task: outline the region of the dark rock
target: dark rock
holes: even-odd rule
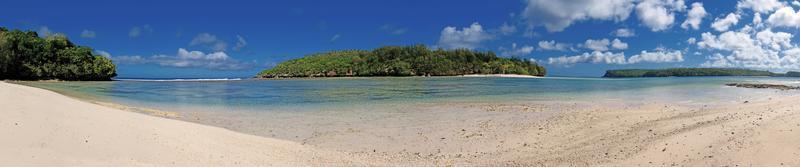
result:
[[[747,88],[766,89],[770,89],[789,90],[796,90],[800,89],[800,87],[794,86],[781,85],[771,84],[759,84],[741,83],[729,83],[724,85],[728,86],[739,87],[743,88]]]

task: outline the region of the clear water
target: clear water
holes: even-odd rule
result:
[[[483,78],[465,77],[402,78],[344,78],[322,79],[272,80],[203,81],[192,82],[146,81],[81,82],[29,82],[24,84],[49,89],[79,97],[140,107],[147,107],[159,109],[181,109],[175,106],[189,106],[196,108],[257,111],[286,110],[296,110],[325,107],[346,107],[356,105],[414,103],[434,103],[442,101],[477,101],[481,102],[504,101],[557,100],[602,98],[607,99],[638,100],[648,99],[695,100],[734,97],[736,93],[745,89],[724,87],[724,83],[741,82],[795,83],[799,80],[792,78],[745,77],[681,77],[659,78],[609,79],[599,78],[509,78],[489,77]]]

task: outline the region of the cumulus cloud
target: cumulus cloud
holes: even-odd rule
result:
[[[501,51],[501,55],[509,57],[512,56],[520,56],[527,55],[533,52],[535,47],[527,45],[523,46],[519,46],[515,43],[512,43],[512,44],[511,48],[507,48],[501,47],[498,49]]]
[[[758,13],[767,13],[772,11],[785,5],[783,2],[779,2],[778,0],[740,0],[737,4],[737,9],[750,9]]]
[[[455,27],[449,26],[444,28],[441,32],[440,38],[439,39],[438,46],[443,48],[450,49],[459,49],[457,48],[473,49],[479,47],[482,42],[488,40],[493,37],[485,31],[480,24],[476,22],[472,24],[468,27],[465,27],[459,30]]]
[[[759,31],[748,26],[745,27],[737,31],[729,31],[716,35],[707,32],[702,34],[702,40],[696,43],[699,48],[708,50],[717,53],[707,59],[701,66],[708,67],[737,67],[761,69],[774,69],[778,70],[795,69],[800,69],[800,53],[800,48],[790,42],[793,37],[792,33],[780,32],[774,32],[770,27]]]
[[[762,22],[763,22],[760,14],[756,13],[753,17],[752,23],[758,27],[762,26]]]
[[[149,25],[145,25],[141,26],[135,26],[130,29],[128,35],[129,37],[134,38],[138,37],[145,34],[151,33],[154,31],[152,27]]]
[[[715,19],[715,20],[711,25],[711,27],[720,32],[722,32],[726,31],[732,26],[738,24],[738,22],[740,17],[738,14],[734,13],[729,13],[727,16],[721,19],[719,18]]]
[[[190,46],[205,46],[215,51],[225,51],[227,47],[227,43],[223,40],[219,39],[214,35],[207,33],[200,33],[192,39],[189,45]]]
[[[611,44],[611,47],[614,49],[619,50],[623,50],[628,48],[628,44],[618,39],[614,39]]]
[[[791,7],[787,6],[779,9],[769,16],[766,21],[770,26],[775,27],[783,27],[800,28],[800,11],[795,12],[795,10]]]
[[[642,50],[640,54],[632,56],[628,59],[628,64],[645,63],[668,63],[683,62],[684,60],[682,52],[678,51],[668,51],[664,49],[657,49],[653,52],[643,51]]]
[[[687,29],[691,28],[695,30],[699,29],[703,18],[707,16],[708,14],[704,8],[702,3],[698,2],[696,2],[691,5],[692,7],[687,14],[687,18],[681,25],[682,29]]]
[[[609,50],[610,41],[607,39],[602,39],[596,40],[592,39],[588,39],[584,42],[583,47],[589,49],[596,51],[605,51]]]
[[[634,0],[571,0],[567,1],[555,0],[526,0],[527,4],[521,15],[527,21],[530,26],[544,26],[550,32],[557,32],[562,31],[575,22],[590,19],[622,21],[628,18],[634,6]]]
[[[243,70],[253,68],[255,63],[242,62],[233,58],[228,56],[225,52],[218,52],[206,53],[199,51],[190,51],[183,48],[179,48],[177,54],[173,56],[171,55],[165,55],[161,54],[148,57],[136,55],[132,56],[113,56],[109,53],[104,51],[95,51],[97,55],[102,55],[111,58],[115,63],[124,64],[154,64],[165,67],[188,68],[200,68],[214,70]]]
[[[687,38],[687,43],[692,45],[696,43],[697,40],[695,39],[697,38],[691,37],[688,39]]]
[[[239,51],[245,47],[247,46],[247,42],[242,36],[238,35],[236,36],[237,38],[237,42],[233,49],[235,50],[233,51]]]
[[[662,31],[667,29],[672,26],[675,20],[675,11],[684,11],[686,8],[684,0],[645,0],[636,5],[637,15],[641,22],[648,27],[653,31]]]
[[[575,64],[587,63],[598,64],[627,64],[624,53],[603,52],[599,51],[595,51],[590,53],[584,53],[580,55],[570,56],[566,56],[554,57],[548,58],[548,64],[555,65],[571,66]]]
[[[560,51],[575,50],[572,48],[572,44],[564,43],[559,43],[553,40],[549,41],[539,41],[538,44],[540,50],[549,50]]]
[[[617,39],[611,40],[607,39],[603,38],[605,39],[588,39],[584,42],[583,47],[594,51],[607,51],[611,49],[619,50],[623,50],[628,48],[628,44],[621,41],[621,40]]]
[[[620,65],[642,63],[670,63],[683,62],[684,60],[682,51],[671,51],[661,48],[654,51],[643,51],[639,54],[630,57],[626,59],[625,55],[621,52],[619,53],[596,51],[589,53],[584,53],[580,55],[570,56],[552,57],[548,59],[548,64],[554,65],[571,66],[578,64],[590,63],[593,64],[613,64]]]
[[[87,30],[83,30],[80,35],[80,37],[85,38],[94,38],[96,37],[96,33],[93,31]]]
[[[635,31],[631,29],[623,28],[619,29],[618,29],[612,33],[615,36],[623,38],[632,37],[636,36],[635,35]]]

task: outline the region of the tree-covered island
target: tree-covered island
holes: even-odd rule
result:
[[[0,26],[0,80],[8,79],[19,80],[109,80],[116,75],[116,67],[109,58],[94,54],[92,49],[88,47],[75,45],[63,35],[54,35],[45,37],[41,37],[34,31],[9,30]]]
[[[733,68],[670,68],[668,69],[635,69],[613,70],[608,70],[603,77],[612,78],[644,77],[681,77],[704,76],[789,76],[784,74],[778,74],[767,71],[745,69]]]
[[[414,46],[390,46],[378,48],[371,51],[359,50],[336,51],[314,54],[281,63],[272,68],[261,72],[255,77],[262,78],[284,78],[307,77],[358,77],[381,76],[450,76],[476,74],[512,74],[538,76],[546,75],[546,69],[535,62],[516,58],[504,58],[496,56],[493,52],[481,52],[464,49],[448,50],[439,49],[432,50],[422,45]]]

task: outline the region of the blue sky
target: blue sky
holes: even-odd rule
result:
[[[800,48],[792,41],[800,25],[800,3],[792,1],[764,0],[716,1],[666,0],[574,0],[568,1],[534,0],[509,1],[459,0],[424,1],[418,0],[376,1],[366,0],[320,1],[230,1],[208,2],[192,1],[11,1],[0,7],[0,26],[39,31],[41,35],[64,35],[81,45],[91,46],[99,54],[111,57],[118,65],[119,77],[127,78],[200,77],[248,77],[279,62],[312,53],[345,49],[370,49],[386,45],[406,45],[421,44],[449,49],[460,47],[493,51],[502,56],[515,56],[532,59],[548,67],[551,75],[564,76],[601,76],[606,69],[633,68],[697,67],[733,67],[761,69],[779,72],[800,69]]]

